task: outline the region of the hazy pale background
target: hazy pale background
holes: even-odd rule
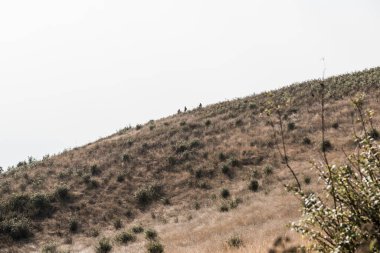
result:
[[[380,1],[376,0],[303,0],[280,0],[244,1],[202,0],[102,1],[98,0],[30,1],[9,0],[0,2],[0,165],[6,167],[26,158],[30,155],[39,158],[46,153],[55,153],[66,148],[77,146],[112,133],[129,124],[133,125],[172,114],[184,106],[193,107],[201,103],[208,104],[282,86],[298,81],[320,77],[322,72],[321,58],[326,57],[327,75],[353,71],[380,65]]]

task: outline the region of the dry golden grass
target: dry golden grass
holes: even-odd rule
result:
[[[67,185],[73,200],[67,203],[52,203],[56,210],[50,218],[34,221],[34,236],[27,242],[14,242],[7,240],[4,236],[0,237],[0,252],[38,252],[48,243],[54,243],[60,249],[72,252],[93,252],[100,238],[107,237],[113,241],[113,252],[146,252],[144,235],[138,235],[136,241],[123,247],[113,240],[120,231],[129,230],[133,225],[141,223],[144,228],[153,228],[158,231],[159,239],[165,247],[165,252],[181,253],[196,252],[266,252],[278,236],[289,236],[294,244],[304,243],[301,238],[289,231],[287,225],[299,217],[299,203],[295,197],[285,191],[283,184],[292,183],[292,177],[278,155],[268,119],[262,113],[269,95],[265,93],[260,95],[221,103],[148,123],[140,129],[124,130],[79,148],[72,149],[33,164],[16,168],[0,176],[1,201],[6,201],[14,193],[20,194],[51,193],[60,185]],[[310,95],[310,82],[275,91],[276,97],[282,97],[288,90],[294,99],[287,122],[295,123],[295,129],[286,133],[286,141],[292,165],[307,190],[319,191],[320,187],[316,173],[310,169],[310,160],[320,160],[320,109],[317,97]],[[353,110],[348,97],[355,91],[343,91],[340,98],[333,89],[327,104],[327,137],[332,143],[335,149],[328,154],[330,161],[338,162],[343,160],[342,149],[349,153],[354,147],[351,138],[352,129],[351,114]],[[369,107],[380,113],[379,96],[380,68],[356,74],[333,78],[329,81],[334,89],[354,80],[359,80],[361,85],[351,87],[356,90],[365,89],[368,93],[367,102]],[[136,190],[153,182],[158,183],[163,187],[164,197],[169,198],[170,204],[166,206],[160,198],[144,208],[138,205],[134,196]],[[224,213],[218,210],[225,201],[219,196],[222,188],[230,189],[232,199],[240,198],[243,202],[236,208]],[[259,172],[260,191],[253,194],[248,188],[248,183],[254,170]],[[228,247],[227,240],[236,234],[243,240],[243,247],[236,249]],[[68,225],[71,218],[79,220],[80,228],[78,233],[70,233]],[[124,227],[117,231],[113,225],[114,219],[121,219]],[[224,165],[228,165],[233,176],[229,177],[221,172]],[[265,175],[264,170],[267,165],[273,167],[273,174]],[[100,173],[91,175],[91,165],[97,165]],[[312,177],[310,186],[303,183],[304,177]],[[311,145],[302,144],[304,136],[310,138]],[[97,187],[91,188],[88,180],[99,183]],[[220,152],[229,157],[225,160],[220,159]],[[331,127],[334,122],[340,123],[338,129]],[[96,238],[92,236],[94,229],[100,233]],[[239,162],[238,167],[231,164],[233,159]],[[378,126],[379,116],[375,117],[375,126]],[[181,145],[185,145],[185,151],[178,151]],[[118,175],[124,175],[123,181],[118,181]],[[194,208],[197,202],[200,208]],[[122,159],[125,154],[129,157]]]

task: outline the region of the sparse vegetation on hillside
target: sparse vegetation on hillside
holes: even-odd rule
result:
[[[367,102],[372,109],[380,112],[380,67],[368,70],[330,78],[325,80],[326,139],[330,141],[330,147],[320,144],[320,103],[318,95],[320,83],[316,80],[290,86],[271,92],[197,108],[132,128],[128,127],[106,138],[40,160],[30,159],[0,174],[0,247],[13,247],[15,251],[25,252],[32,247],[42,249],[46,242],[54,241],[69,249],[106,250],[124,250],[132,252],[163,252],[163,244],[166,252],[245,252],[266,252],[276,237],[287,232],[286,224],[300,217],[297,200],[283,191],[283,184],[294,184],[294,179],[287,168],[287,162],[294,171],[304,192],[318,194],[323,190],[315,172],[304,169],[310,160],[320,159],[323,149],[331,161],[339,165],[345,157],[339,151],[352,152],[358,143],[351,140],[351,132],[361,130],[352,119],[353,111],[350,98],[360,90],[368,93]],[[287,106],[281,108],[283,136],[278,135],[275,142],[272,127],[265,112],[269,101],[284,101]],[[367,135],[379,140],[378,116],[374,115]],[[145,239],[144,229],[150,227],[159,233],[159,242]],[[244,243],[238,248],[228,246],[228,240],[238,233],[245,236],[240,238]],[[277,144],[281,144],[282,136],[286,144],[286,154],[279,155]],[[72,238],[72,242],[64,243],[67,238]],[[277,118],[273,117],[278,132]],[[107,241],[102,237],[113,238]]]

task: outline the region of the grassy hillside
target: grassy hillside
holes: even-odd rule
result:
[[[275,149],[276,142],[264,111],[270,101],[289,100],[286,115],[285,141],[288,145],[290,160],[304,188],[315,191],[319,189],[318,179],[310,168],[309,160],[320,160],[320,109],[318,93],[319,81],[312,80],[270,92],[192,110],[131,128],[126,128],[108,137],[39,161],[20,162],[16,167],[0,175],[0,252],[39,252],[56,246],[60,251],[81,252],[94,252],[101,238],[108,238],[113,246],[113,252],[146,252],[146,246],[150,240],[142,233],[136,233],[139,227],[157,230],[158,240],[165,246],[165,252],[266,252],[277,236],[289,236],[295,244],[303,242],[285,226],[299,216],[299,204],[296,198],[285,191],[283,185],[292,182],[292,178]],[[332,150],[327,154],[333,162],[344,159],[342,149],[349,153],[354,147],[352,137],[354,111],[349,98],[358,92],[365,92],[367,106],[380,113],[380,67],[368,70],[329,78],[325,82],[327,93],[326,115],[327,125],[327,138],[332,144]],[[227,241],[233,237],[240,237],[244,247],[231,247]],[[133,229],[130,240],[120,241],[120,233]],[[379,116],[375,114],[375,126],[379,125]]]

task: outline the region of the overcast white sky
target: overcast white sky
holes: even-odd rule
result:
[[[41,158],[44,154],[60,152],[64,149],[81,145],[112,133],[126,125],[140,123],[172,114],[185,105],[190,108],[200,103],[207,104],[242,96],[321,76],[322,69],[321,58],[326,57],[328,75],[348,72],[380,65],[380,0],[298,0],[226,1],[220,0],[126,1],[75,0],[55,1],[5,0],[0,3],[0,166],[6,167],[30,156]]]

